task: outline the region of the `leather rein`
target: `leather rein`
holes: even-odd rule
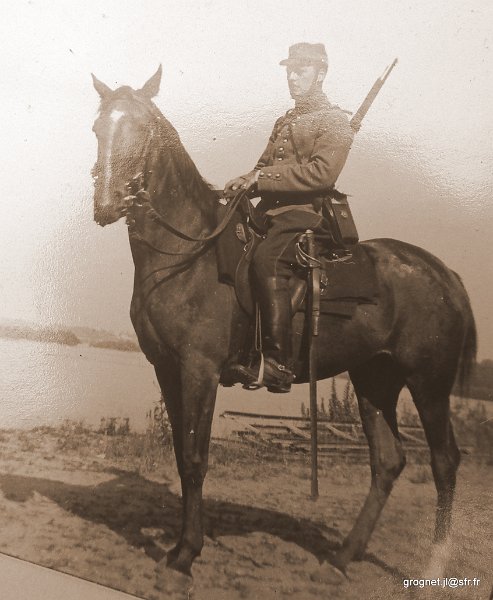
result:
[[[158,253],[173,256],[189,256],[193,258],[198,255],[206,244],[213,241],[224,231],[234,214],[239,204],[244,200],[248,201],[248,190],[240,190],[228,204],[224,217],[209,235],[198,237],[192,236],[170,224],[156,209],[153,205],[149,193],[146,188],[146,179],[145,174],[149,172],[141,171],[125,184],[129,194],[124,198],[125,206],[123,213],[126,217],[126,222],[129,229],[129,236],[134,240],[141,242]],[[172,252],[160,249],[155,246],[136,231],[135,212],[144,207],[147,217],[161,226],[177,237],[190,242],[194,242],[199,246],[188,252]]]

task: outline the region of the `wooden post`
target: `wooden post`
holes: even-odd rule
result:
[[[309,380],[310,402],[311,440],[311,499],[315,500],[319,497],[318,482],[318,436],[317,419],[318,415],[317,398],[317,349],[316,338],[318,335],[318,331],[320,311],[320,267],[315,257],[316,248],[315,243],[315,239],[313,231],[307,229],[306,234],[306,252],[309,257],[308,304],[308,334],[309,356]]]

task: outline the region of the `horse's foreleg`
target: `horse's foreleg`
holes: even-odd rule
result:
[[[181,394],[181,381],[179,375],[179,370],[168,360],[167,364],[155,366],[155,371],[163,396],[173,435],[173,445],[176,458],[178,471],[181,477],[182,465],[182,417]]]
[[[389,369],[380,369],[381,365],[377,363],[350,373],[358,399],[360,413],[364,430],[369,443],[371,474],[371,485],[369,493],[354,526],[334,558],[334,564],[343,571],[351,560],[362,558],[370,537],[395,481],[405,465],[405,456],[397,433],[396,404],[403,382]]]
[[[178,544],[168,555],[168,566],[190,575],[193,559],[201,553],[203,545],[203,519],[202,492],[203,482],[207,471],[209,446],[213,413],[219,377],[219,369],[212,368],[209,360],[196,358],[181,368],[181,405],[182,411],[181,434],[181,467],[180,474],[182,486],[183,516],[182,534]]]
[[[178,473],[183,483],[183,432],[182,401],[181,382],[179,368],[169,358],[164,365],[155,365],[155,371],[163,396],[166,408],[172,431],[173,441],[173,445],[177,466]],[[179,543],[172,551],[168,552],[168,561],[175,553],[177,556],[179,549]],[[184,518],[182,518],[182,532],[179,539],[183,536],[183,528]],[[182,497],[184,492],[182,485]]]

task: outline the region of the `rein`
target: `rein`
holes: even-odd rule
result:
[[[143,171],[127,183],[127,189],[132,192],[125,199],[127,205],[126,214],[126,222],[129,229],[129,238],[146,246],[155,252],[164,255],[183,258],[170,265],[158,269],[148,275],[145,279],[164,271],[166,275],[158,281],[154,283],[146,295],[146,301],[158,287],[178,274],[187,270],[191,265],[203,252],[207,244],[216,239],[226,228],[241,201],[245,199],[248,203],[247,190],[241,190],[228,204],[227,212],[219,225],[209,235],[199,238],[195,238],[186,234],[168,223],[157,211],[152,205],[150,196],[145,187],[145,175]],[[196,246],[191,252],[170,252],[157,247],[135,230],[136,225],[135,216],[131,213],[138,208],[145,208],[147,216],[177,236],[188,241],[195,242]]]
[[[152,204],[150,196],[146,189],[145,172],[140,172],[127,183],[126,186],[130,193],[124,199],[127,207],[125,210],[127,224],[129,228],[129,234],[133,239],[146,245],[158,253],[173,256],[189,256],[193,257],[197,256],[206,244],[216,239],[225,229],[231,220],[239,204],[245,199],[247,199],[248,190],[240,190],[229,203],[225,214],[222,220],[209,235],[198,237],[191,236],[170,224],[159,213]],[[171,252],[160,249],[147,240],[134,229],[135,223],[132,213],[138,207],[144,207],[149,218],[166,229],[175,236],[190,242],[195,242],[200,247],[188,252]]]

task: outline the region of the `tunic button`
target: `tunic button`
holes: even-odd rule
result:
[[[283,139],[283,143],[287,143],[288,141],[288,139]]]
[[[276,173],[275,176],[276,179],[278,179],[282,176],[278,173]]]
[[[283,147],[279,147],[279,151],[282,152],[284,151],[284,148]]]
[[[282,161],[284,159],[282,157],[278,157],[278,161]]]
[[[270,178],[272,177],[272,173],[267,173],[267,177]]]
[[[259,176],[260,177],[264,177],[265,173],[262,171],[260,171]]]

